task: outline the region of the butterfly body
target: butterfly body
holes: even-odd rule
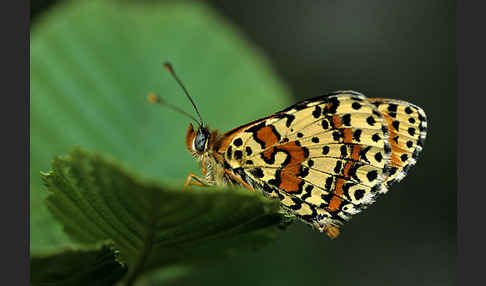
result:
[[[196,131],[191,124],[187,130],[186,142],[187,148],[200,163],[203,179],[191,174],[186,183],[202,185],[239,185],[254,191],[259,191],[268,198],[280,200],[282,209],[322,232],[333,238],[337,236],[341,225],[355,215],[375,202],[376,198],[387,192],[391,184],[402,179],[415,162],[422,148],[426,133],[426,118],[423,110],[412,104],[399,100],[368,98],[360,93],[352,91],[339,91],[324,96],[301,102],[267,117],[249,123],[222,134],[200,125]]]

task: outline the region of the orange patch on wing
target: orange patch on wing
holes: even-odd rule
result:
[[[334,115],[333,117],[332,115],[332,120],[335,127],[336,128],[341,128],[342,125],[341,120],[339,115]]]
[[[401,161],[400,156],[403,154],[410,154],[408,151],[402,148],[399,143],[395,142],[394,138],[399,135],[398,134],[392,124],[394,120],[391,116],[388,115],[388,113],[384,113],[383,115],[386,121],[389,133],[388,141],[391,147],[392,153],[390,157],[391,162],[393,167],[402,167],[406,164],[405,163]]]
[[[351,161],[348,161],[345,165],[343,172],[344,176],[344,177],[348,178],[349,176],[349,171],[353,165],[355,163]]]
[[[263,152],[263,156],[268,160],[272,159],[271,158],[271,154],[272,155],[274,151],[274,147],[267,149]]]
[[[281,183],[278,187],[288,192],[295,192],[299,191],[299,186],[303,180],[298,177],[300,170],[301,163],[306,160],[308,155],[304,150],[304,149],[296,144],[296,141],[292,141],[275,147],[277,150],[282,150],[286,151],[290,157],[289,163],[282,169],[281,174]]]
[[[355,144],[357,145],[353,145],[352,150],[351,158],[354,160],[359,160],[360,157],[359,153],[361,150],[361,145]]]
[[[232,140],[239,132],[237,131],[233,133],[232,133],[229,135],[223,135],[223,136],[219,142],[217,142],[217,152],[222,153],[224,153],[228,147]]]
[[[269,125],[259,129],[256,133],[256,138],[264,143],[265,147],[263,148],[266,148],[273,145],[279,141],[278,136],[275,132],[271,125]]]
[[[340,196],[342,196],[343,192],[342,190],[343,184],[345,181],[343,179],[339,178],[340,179],[337,179],[335,188],[332,193],[335,195],[331,200],[327,208],[331,211],[334,211],[332,212],[339,210],[339,208],[342,202],[342,200]]]
[[[295,166],[290,166],[286,168],[284,168],[284,170],[281,174],[281,182],[279,188],[280,188],[288,192],[295,192],[299,191],[299,186],[302,181],[302,179],[297,177],[297,176],[299,172],[299,165],[293,165]]]
[[[353,145],[352,149],[351,158],[352,159],[356,161],[359,160],[360,157],[359,152],[361,149],[361,145]],[[349,171],[351,168],[355,163],[356,162],[351,161],[347,161],[344,168],[343,173],[343,174],[345,178],[349,178]]]
[[[344,135],[343,142],[346,143],[352,143],[353,141],[353,133],[351,128],[345,128],[344,130],[343,128]]]

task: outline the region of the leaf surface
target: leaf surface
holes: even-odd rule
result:
[[[148,182],[143,182],[130,175],[114,163],[97,155],[76,149],[69,156],[59,157],[54,160],[52,171],[42,176],[50,194],[47,198],[48,208],[62,224],[67,234],[75,241],[86,246],[94,245],[107,240],[113,241],[114,245],[120,254],[120,258],[128,267],[128,280],[150,270],[163,266],[173,266],[181,263],[188,266],[225,256],[241,250],[256,249],[273,240],[278,226],[285,222],[286,218],[280,213],[279,201],[266,199],[260,194],[237,188],[211,188],[175,189]]]

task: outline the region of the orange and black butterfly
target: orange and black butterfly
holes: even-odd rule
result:
[[[197,108],[169,63],[166,67],[181,86],[198,114],[199,120],[171,105],[197,122],[197,129],[190,123],[186,137],[187,149],[200,164],[203,177],[190,173],[185,185],[211,186],[216,185],[238,185],[253,191],[259,191],[266,197],[280,200],[282,209],[332,238],[338,237],[340,226],[354,215],[371,205],[382,194],[386,193],[392,184],[403,179],[409,170],[416,162],[425,140],[427,128],[426,115],[420,107],[401,100],[374,98],[368,98],[356,91],[338,91],[298,103],[272,115],[251,122],[222,134],[204,124]],[[162,103],[159,97],[151,94],[149,101]]]

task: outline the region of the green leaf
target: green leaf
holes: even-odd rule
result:
[[[32,26],[30,50],[30,229],[31,254],[42,253],[73,245],[43,204],[46,195],[39,177],[39,171],[48,171],[50,160],[55,156],[67,153],[75,144],[116,158],[144,177],[181,185],[190,172],[198,173],[198,166],[185,149],[184,138],[189,120],[174,111],[146,103],[145,94],[155,92],[171,103],[191,112],[191,106],[176,83],[162,67],[162,61],[170,60],[196,102],[204,118],[211,127],[224,131],[277,111],[290,104],[289,91],[278,79],[261,52],[249,44],[235,28],[202,3],[171,1],[167,3],[140,1],[91,1],[66,1],[50,10]]]
[[[252,193],[245,189],[235,188],[213,188],[173,189],[138,180],[121,169],[114,163],[94,154],[87,153],[78,149],[73,151],[69,156],[56,158],[53,163],[53,171],[43,175],[43,179],[50,193],[47,199],[48,208],[63,225],[66,232],[72,239],[82,244],[91,245],[102,241],[111,240],[120,252],[120,258],[129,268],[127,285],[142,273],[159,267],[180,264],[191,265],[222,257],[242,250],[255,249],[264,245],[273,240],[278,225],[285,221],[285,216],[280,213],[279,201],[266,199],[260,193]]]
[[[109,244],[104,244],[99,247],[95,247],[90,249],[70,249],[61,251],[48,255],[36,256],[31,259],[31,285],[36,286],[41,286],[45,285],[54,286],[78,286],[93,285],[91,286],[114,285],[126,272],[127,268],[116,260],[116,253]]]

